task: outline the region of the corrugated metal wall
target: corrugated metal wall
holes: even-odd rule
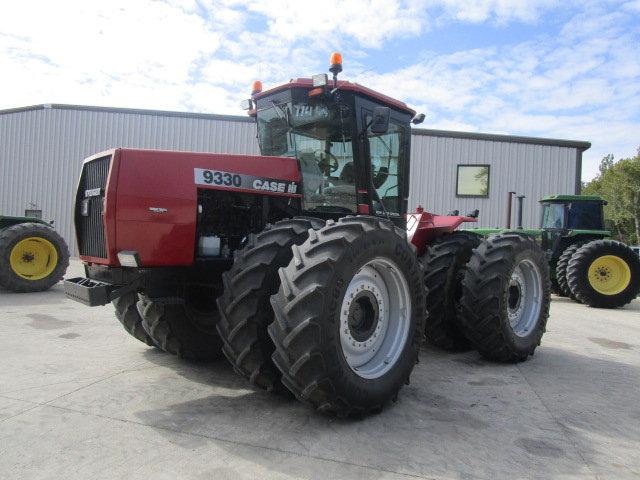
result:
[[[72,255],[76,254],[75,237],[72,218],[72,204],[83,159],[95,153],[114,147],[149,148],[224,153],[224,152],[253,154],[258,153],[255,124],[236,120],[153,115],[119,112],[47,108],[0,114],[0,215],[24,215],[24,209],[42,209],[44,220],[55,220],[55,228],[68,241]]]
[[[254,124],[241,117],[152,114],[112,110],[60,108],[55,107],[0,113],[0,214],[23,215],[25,209],[42,209],[44,220],[55,220],[56,229],[68,240],[72,254],[76,253],[72,221],[72,203],[82,160],[92,154],[114,147],[124,147],[254,154],[258,152]],[[413,134],[412,139],[410,209],[418,204],[435,213],[444,213],[457,208],[463,213],[480,208],[480,226],[504,226],[506,192],[511,190],[527,196],[524,215],[524,225],[537,225],[539,218],[538,199],[546,194],[575,192],[576,170],[576,148]],[[456,198],[456,168],[458,164],[491,164],[489,198]]]
[[[423,135],[413,134],[412,138],[411,165],[411,177],[409,207],[411,209],[420,204],[428,211],[445,214],[457,208],[463,215],[477,208],[480,212],[478,227],[504,227],[506,222],[507,197],[508,191],[515,191],[519,195],[525,195],[523,217],[523,226],[538,226],[541,212],[538,200],[547,194],[576,194],[576,159],[577,151],[575,147],[554,146]],[[457,165],[471,165],[476,164],[490,164],[489,196],[485,198],[477,197],[456,197]],[[511,224],[515,226],[516,210],[516,200],[514,195]]]

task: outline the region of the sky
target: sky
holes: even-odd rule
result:
[[[60,103],[218,113],[243,115],[239,102],[249,96],[251,83],[259,78],[266,88],[328,70],[329,53],[339,50],[343,56],[342,79],[355,81],[401,100],[427,116],[421,127],[428,128],[585,140],[593,144],[584,154],[583,181],[595,176],[600,159],[611,152],[617,158],[632,156],[640,145],[640,0],[603,1],[499,0],[326,0],[313,2],[285,0],[126,0],[38,1],[22,0],[0,2],[0,109],[44,103]]]

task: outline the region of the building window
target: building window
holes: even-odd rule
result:
[[[489,165],[458,165],[457,170],[457,182],[456,195],[460,197],[489,197],[489,175],[490,169]]]
[[[25,209],[25,217],[29,217],[33,218],[42,219],[42,210]]]

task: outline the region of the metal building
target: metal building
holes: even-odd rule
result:
[[[255,124],[249,117],[113,108],[47,104],[0,111],[0,215],[40,215],[43,219],[55,221],[56,228],[67,240],[74,255],[76,250],[72,222],[72,203],[82,160],[95,153],[114,147],[122,147],[253,154],[258,153]],[[525,196],[524,226],[538,225],[540,210],[537,200],[546,194],[579,193],[580,187],[582,152],[591,146],[588,142],[418,129],[412,129],[410,209],[420,204],[432,212],[445,213],[457,208],[463,213],[479,208],[479,226],[504,226],[507,192],[514,191]]]

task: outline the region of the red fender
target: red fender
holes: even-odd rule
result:
[[[407,220],[406,224],[408,241],[416,247],[418,257],[423,254],[428,244],[440,236],[454,232],[462,223],[469,222],[477,222],[477,218],[466,216],[453,216],[435,215],[424,211],[422,207],[418,207],[415,213],[409,213],[405,216]]]

